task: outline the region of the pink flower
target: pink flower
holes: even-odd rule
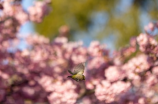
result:
[[[28,22],[28,14],[27,14],[22,10],[18,12],[15,16],[15,17],[19,22],[20,24],[24,24],[27,20]]]
[[[66,37],[70,34],[69,33],[70,30],[68,26],[64,25],[65,26],[61,26],[59,29],[59,36],[62,37]]]
[[[68,39],[64,37],[58,37],[57,38],[56,37],[54,41],[55,43],[59,43],[63,44],[68,42]]]
[[[103,80],[100,85],[99,83],[96,87],[95,94],[98,99],[102,101],[105,100],[109,100],[106,98],[109,98],[110,101],[113,100],[111,101],[115,100],[111,97],[110,99],[110,95],[109,96],[107,95],[110,94],[110,88],[111,86],[110,82]],[[111,93],[112,93],[112,92],[111,91]]]
[[[25,94],[25,96],[30,97],[34,97],[35,95],[35,91],[32,87],[26,86],[27,87],[23,87],[22,90],[23,94]]]
[[[119,98],[118,94],[119,95],[125,93],[129,90],[130,86],[130,83],[125,83],[121,81],[119,81],[113,84],[111,84],[107,81],[105,81],[103,80],[100,85],[99,83],[96,87],[95,94],[98,100],[99,99],[101,101],[105,101],[105,103],[111,103],[117,100],[114,100],[118,98],[117,97]]]
[[[11,5],[10,1],[9,0],[5,0],[3,6],[3,10],[4,14],[8,15],[9,16],[13,16],[15,13],[15,7]]]
[[[147,77],[146,84],[149,88],[150,87],[156,84],[157,84],[158,81],[156,75],[150,75]]]
[[[102,54],[102,52],[106,54],[108,54],[108,51],[106,50],[104,45],[99,45],[101,44],[97,41],[94,41],[93,43],[92,41],[88,49],[88,53],[93,56],[101,56]]]
[[[34,5],[29,8],[28,14],[23,10],[20,3],[17,4],[18,0],[2,0],[0,6],[1,10],[0,27],[0,102],[6,104],[40,103],[61,104],[73,104],[77,103],[96,104],[133,104],[157,104],[158,100],[157,91],[157,85],[158,69],[157,65],[158,47],[157,41],[154,38],[150,32],[152,32],[158,27],[158,23],[155,24],[151,23],[147,26],[146,31],[147,34],[141,34],[136,38],[131,38],[129,47],[124,47],[120,50],[116,52],[116,56],[109,55],[109,50],[107,50],[105,46],[96,41],[91,42],[90,47],[84,47],[82,41],[76,42],[69,42],[66,36],[70,30],[66,27],[62,27],[60,30],[60,37],[55,38],[52,42],[46,37],[35,34],[30,34],[24,38],[27,42],[28,47],[24,50],[18,50],[17,47],[20,43],[19,36],[22,34],[18,34],[19,27],[29,19],[30,21],[40,22],[50,10],[48,5],[51,0],[37,1]],[[86,62],[86,68],[84,73],[85,77],[84,81],[77,82],[73,80],[68,79],[68,69],[71,69],[75,65],[82,62]],[[138,43],[141,52],[137,52],[137,43]],[[137,55],[133,56],[136,51]],[[148,33],[147,29],[151,30]]]
[[[157,66],[153,68],[152,71],[153,74],[158,75],[158,66]]]
[[[137,43],[136,37],[132,37],[130,40],[130,45],[134,47],[136,46],[136,41]]]
[[[156,28],[155,27],[154,23],[150,22],[147,26],[144,27],[144,30],[147,31],[152,31]]]
[[[48,2],[46,2],[36,1],[34,5],[35,6],[29,7],[28,12],[29,10],[29,16],[31,21],[40,22],[41,22],[44,16],[47,15],[50,10],[49,5],[48,7]]]
[[[124,77],[124,73],[123,72],[119,67],[115,66],[112,66],[108,67],[105,71],[105,75],[108,81],[109,80],[111,82],[112,82],[123,79]]]
[[[130,70],[137,73],[142,72],[149,69],[151,65],[151,64],[148,60],[148,56],[141,54],[143,55],[136,56],[138,57],[132,58],[132,59],[128,61],[127,66],[127,68],[126,69],[124,68],[126,70],[129,70],[130,72]]]
[[[147,45],[148,43],[148,35],[141,33],[137,38],[137,42],[141,45]]]
[[[38,34],[31,34],[26,37],[27,42],[29,45],[40,44],[45,43],[49,43],[49,39],[45,38],[47,37],[41,36]]]
[[[147,51],[152,51],[151,47],[152,48],[154,48],[152,47],[157,45],[157,42],[153,37],[146,34],[141,33],[137,38],[137,41],[139,45],[139,49],[144,52]]]
[[[77,88],[71,83],[73,82],[67,81],[64,83],[56,83],[56,85],[54,85],[54,90],[48,97],[50,103],[52,104],[56,103],[54,104],[63,104],[61,103],[68,104],[74,104],[75,103],[78,96],[76,95],[79,95],[75,92],[75,88]]]

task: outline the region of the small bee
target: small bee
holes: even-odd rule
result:
[[[79,63],[81,64],[76,65],[73,69],[72,71],[68,70],[69,73],[73,75],[72,76],[68,76],[68,77],[73,79],[77,81],[78,82],[84,80],[85,80],[85,76],[83,74],[85,69],[85,65],[83,63]]]

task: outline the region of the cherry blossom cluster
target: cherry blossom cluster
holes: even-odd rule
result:
[[[5,0],[0,2],[0,66],[0,103],[5,104],[33,104],[37,103],[44,104],[158,104],[158,88],[157,90],[158,82],[158,45],[156,39],[156,35],[157,23],[150,23],[145,28],[145,33],[142,33],[136,37],[132,37],[128,46],[122,48],[111,55],[105,44],[101,44],[97,41],[92,41],[89,47],[84,47],[82,41],[75,42],[69,41],[66,34],[70,29],[65,26],[59,29],[61,34],[52,41],[44,37],[37,34],[31,34],[24,38],[27,43],[27,47],[22,50],[18,49],[18,45],[20,44],[20,40],[17,35],[18,35],[19,27],[25,23],[26,21],[41,22],[45,15],[49,13],[50,9],[48,5],[50,0],[40,1],[36,1],[26,12],[22,7],[19,0]],[[73,68],[76,64],[85,63],[86,66],[84,74],[86,80],[78,82],[66,77],[69,75],[68,70]]]

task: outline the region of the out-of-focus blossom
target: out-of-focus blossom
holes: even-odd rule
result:
[[[17,2],[15,1],[5,0],[3,4],[3,11],[2,13],[5,17],[6,16],[10,17],[15,16],[16,20],[20,23],[22,24],[26,22],[28,19],[28,14],[25,12],[24,11],[21,6],[22,5],[16,5],[12,2]]]
[[[78,96],[79,95],[75,92],[76,86],[70,81],[69,80],[63,83],[59,81],[55,82],[54,83],[52,78],[52,82],[49,77],[44,76],[40,81],[40,84],[45,88],[47,92],[50,92],[50,95],[48,97],[49,102],[52,104],[73,104],[75,103]]]
[[[149,87],[154,85],[157,84],[158,81],[156,76],[154,75],[149,75],[147,78],[146,83],[147,87],[148,85]]]
[[[137,38],[137,41],[139,45],[139,49],[144,52],[147,52],[152,51],[157,44],[157,42],[152,36],[145,34],[141,33]]]
[[[96,57],[92,58],[90,61],[89,59],[85,72],[86,70],[85,74],[87,82],[86,83],[87,88],[92,89],[103,79],[105,79],[104,72],[105,68],[108,67],[108,63],[105,61],[103,57]]]
[[[131,46],[127,47],[125,47],[121,49],[118,51],[114,52],[114,56],[113,60],[114,64],[119,66],[120,65],[121,65],[125,62],[126,58],[127,60],[129,56],[130,57],[135,51],[136,53],[136,47],[133,42],[132,44],[131,42]],[[133,47],[132,45],[133,43]],[[135,41],[135,40],[134,39],[134,41]]]
[[[62,37],[67,37],[69,34],[69,30],[70,30],[68,26],[64,25],[65,26],[61,26],[59,29],[59,36]]]
[[[18,12],[15,16],[16,19],[19,20],[20,24],[24,24],[27,20],[28,22],[28,14],[26,13],[22,10],[20,11],[18,11]]]
[[[157,104],[158,102],[157,80],[158,76],[158,45],[152,33],[158,28],[158,23],[150,23],[146,28],[146,34],[141,33],[138,37],[130,38],[129,46],[121,48],[120,50],[116,51],[114,55],[109,56],[109,50],[106,49],[105,45],[100,44],[98,41],[93,41],[89,47],[84,47],[82,41],[76,42],[69,42],[67,36],[69,29],[66,27],[62,27],[59,31],[59,36],[57,37],[51,42],[45,37],[35,34],[31,34],[24,38],[28,46],[23,50],[19,50],[18,47],[20,40],[17,35],[20,26],[27,21],[41,22],[44,16],[48,13],[50,9],[48,6],[51,0],[38,1],[30,8],[27,14],[21,7],[20,0],[3,0],[2,4],[0,4],[1,13],[0,24],[0,103],[7,104],[31,104],[38,103],[43,104],[47,103],[52,104],[103,104],[107,103],[110,104]],[[68,74],[68,69],[72,69],[76,64],[86,62],[85,77],[85,81],[77,82],[67,78]]]
[[[111,67],[107,67],[109,68],[105,70],[105,75],[108,81],[109,80],[111,82],[117,81],[122,79],[126,76],[125,75],[121,68],[114,66],[109,66]]]
[[[32,45],[35,44],[46,43],[50,42],[48,41],[50,40],[42,36],[39,37],[38,34],[31,34],[33,35],[29,35],[26,39],[27,39],[28,44]]]
[[[49,13],[50,9],[49,5],[48,7],[48,2],[46,2],[36,1],[34,4],[34,6],[29,7],[28,12],[29,10],[29,16],[31,21],[40,22],[42,21],[43,17]]]
[[[135,57],[128,61],[127,65],[127,69],[124,69],[128,71],[133,71],[135,73],[139,73],[149,69],[152,64],[151,61],[150,63],[148,59],[149,57],[145,55],[140,55],[136,57]]]
[[[137,43],[135,42],[137,42],[136,37],[132,37],[130,40],[130,45],[133,47],[135,47]]]
[[[147,31],[153,31],[155,27],[154,23],[151,23],[151,21],[146,27],[145,25],[144,30]]]
[[[11,3],[9,0],[5,0],[3,4],[3,10],[4,14],[8,15],[9,16],[13,16],[15,14],[16,10],[14,9],[17,8],[13,5]]]
[[[108,50],[105,49],[105,45],[99,45],[101,44],[97,41],[93,41],[90,45],[88,49],[89,54],[93,56],[100,56],[104,54],[108,55],[106,54],[108,54]]]
[[[152,69],[152,73],[158,76],[158,67],[157,66]]]
[[[105,101],[105,103],[111,103],[115,101],[115,99],[118,99],[116,98],[120,96],[116,96],[124,93],[125,93],[129,90],[130,86],[130,83],[126,83],[119,81],[113,84],[109,83],[111,82],[105,81],[103,80],[100,85],[99,83],[96,87],[95,94],[98,99],[102,101]]]
[[[58,43],[61,44],[59,43],[63,44],[68,42],[68,39],[64,37],[58,37],[53,41],[58,44]]]

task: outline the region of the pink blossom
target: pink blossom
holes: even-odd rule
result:
[[[147,78],[146,83],[147,87],[148,85],[149,87],[154,85],[157,84],[158,81],[156,76],[154,75],[149,75]]]
[[[120,79],[124,78],[124,74],[122,70],[118,67],[114,66],[109,66],[111,67],[107,67],[109,68],[105,70],[105,75],[108,81],[109,80],[111,82],[117,81],[118,80],[122,80]]]
[[[140,34],[137,38],[137,42],[141,45],[147,45],[148,43],[148,35],[141,33],[143,34]]]
[[[27,20],[28,22],[28,14],[27,14],[23,11],[19,11],[15,16],[15,18],[21,23],[19,24],[24,24]]]
[[[150,61],[149,63],[148,60],[148,56],[141,54],[143,55],[136,56],[138,57],[132,58],[132,59],[128,61],[127,65],[128,69],[124,69],[127,70],[132,71],[137,73],[142,72],[149,69],[151,65]]]
[[[64,37],[58,37],[57,38],[56,37],[54,41],[55,43],[59,43],[63,44],[68,42],[68,39]]]
[[[122,65],[127,58],[131,56],[129,55],[132,55],[135,51],[136,53],[136,46],[131,46],[122,48],[118,51],[114,52],[114,56],[115,56],[113,59],[114,64],[120,66],[118,65]]]
[[[19,37],[23,34],[17,34],[20,26],[28,20],[37,22],[41,22],[46,14],[48,13],[50,0],[43,1],[37,1],[33,6],[29,8],[28,14],[23,10],[20,3],[14,3],[16,0],[3,0],[2,4],[0,4],[1,11],[0,34],[0,103],[9,104],[41,103],[60,104],[74,104],[78,103],[95,104],[106,104],[104,103],[113,104],[157,104],[158,100],[157,91],[157,82],[158,72],[157,68],[158,44],[153,35],[146,30],[146,34],[141,33],[138,37],[131,38],[129,46],[123,47],[114,54],[116,55],[109,55],[109,50],[97,41],[92,41],[89,47],[84,47],[82,41],[76,42],[69,42],[67,36],[69,29],[66,27],[61,28],[59,36],[55,38],[52,42],[46,37],[36,34],[30,34],[26,37],[22,38],[26,40],[28,47],[23,50],[18,50],[17,47],[20,43]],[[68,74],[68,69],[72,69],[74,65],[83,62],[87,63],[84,71],[85,79],[84,81],[77,82],[74,80],[67,78]],[[150,23],[146,28],[152,31],[158,27],[157,24]],[[139,46],[139,50],[137,50],[137,42]]]
[[[157,42],[153,37],[146,34],[142,34],[144,33],[141,34],[137,37],[137,41],[139,45],[139,49],[144,52],[147,51],[151,51],[150,47],[151,48],[154,48],[152,47],[157,45]]]
[[[4,14],[8,15],[9,16],[13,16],[15,13],[15,7],[11,5],[10,1],[9,0],[5,0],[3,4],[3,10]]]
[[[105,52],[107,54],[108,53],[107,50],[104,50],[104,48],[105,46],[104,45],[100,45],[100,43],[98,41],[95,41],[91,43],[88,49],[89,54],[91,54],[92,56],[101,56],[103,54],[101,53],[102,51]],[[103,50],[104,50],[104,51]]]
[[[136,41],[137,43],[136,37],[132,37],[130,40],[130,45],[134,47],[136,46]]]
[[[59,36],[63,37],[67,37],[69,34],[69,30],[70,30],[68,26],[64,25],[65,26],[61,26],[59,29]]]
[[[158,75],[158,67],[157,66],[152,69],[153,74]]]
[[[151,23],[151,22],[146,26],[144,27],[145,31],[153,31],[155,27],[154,23]]]
[[[31,21],[40,22],[41,22],[44,16],[47,15],[50,10],[50,7],[48,6],[48,2],[45,2],[37,1],[33,4],[35,5],[31,7],[30,6],[28,10],[29,12],[29,16]]]
[[[76,88],[73,84],[72,86],[72,82],[68,81],[64,83],[63,84],[58,82],[58,84],[57,82],[54,86],[54,90],[50,95],[49,97],[48,95],[48,98],[51,104],[55,103],[58,104],[64,103],[67,104],[71,104],[75,103],[77,98],[77,93],[73,90]]]
[[[98,99],[102,101],[105,101],[105,103],[112,103],[117,97],[117,95],[122,94],[129,90],[130,86],[130,84],[128,83],[126,83],[119,81],[113,84],[111,84],[107,81],[102,81],[100,85],[99,83],[96,87],[96,91],[95,89],[96,93],[95,94]],[[121,87],[118,87],[119,86]]]

